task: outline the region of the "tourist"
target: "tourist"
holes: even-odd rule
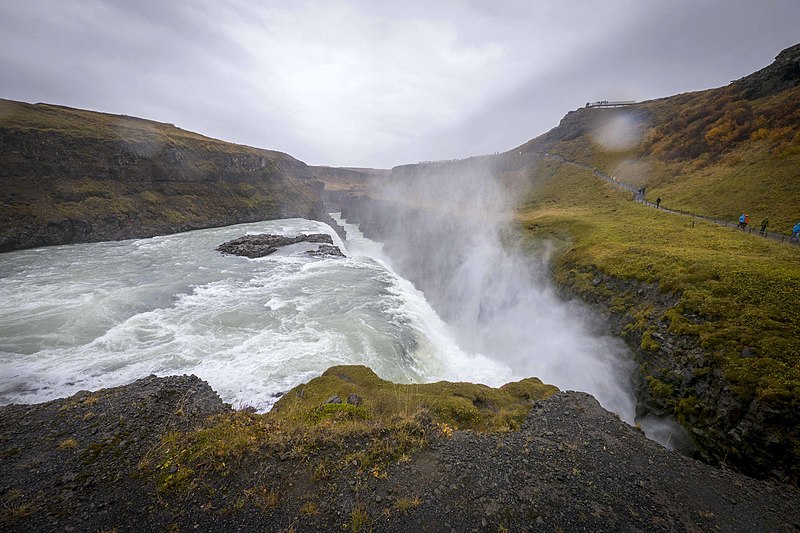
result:
[[[657,197],[656,202],[656,207],[657,209],[660,208],[661,198],[659,197]]]
[[[766,236],[766,229],[768,225],[769,221],[768,217],[765,217],[761,222],[760,234]]]
[[[745,226],[746,216],[743,212],[739,217],[738,222],[738,227],[742,229],[744,229]]]
[[[800,222],[798,222],[793,228],[793,232],[790,238],[790,242],[792,240],[798,240],[800,235]]]

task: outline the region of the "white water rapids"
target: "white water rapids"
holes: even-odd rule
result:
[[[195,374],[208,381],[226,402],[268,410],[280,394],[338,364],[364,364],[382,377],[397,382],[425,382],[443,379],[472,381],[498,385],[518,378],[509,367],[486,356],[463,352],[447,327],[412,284],[396,275],[381,258],[380,245],[362,237],[354,225],[346,225],[349,238],[346,247],[328,225],[299,218],[231,226],[146,239],[61,246],[0,254],[0,404],[40,402],[69,395],[81,390],[121,385],[148,375]],[[317,246],[305,243],[285,247],[268,257],[253,260],[218,253],[215,246],[247,233],[273,233],[291,236],[301,233],[329,233],[348,258],[317,259],[304,254]]]
[[[635,416],[621,341],[593,332],[585,311],[559,301],[552,292],[515,275],[513,262],[496,257],[493,271],[520,294],[493,293],[479,295],[492,311],[472,327],[446,324],[414,285],[395,273],[380,244],[363,237],[357,226],[338,220],[348,231],[347,245],[324,223],[297,218],[217,228],[145,239],[60,246],[0,254],[0,404],[42,402],[86,390],[122,385],[148,375],[195,374],[210,383],[223,399],[236,407],[251,406],[266,412],[285,391],[314,377],[333,365],[356,364],[370,366],[379,376],[395,382],[468,381],[497,386],[532,375],[562,388],[587,391],[631,424]],[[302,233],[329,233],[347,258],[317,258],[305,254],[318,245],[305,243],[283,247],[270,256],[254,260],[217,253],[217,245],[248,233],[269,233],[293,236]],[[659,423],[644,420],[645,430],[662,442],[669,440],[672,425],[662,437]],[[486,281],[469,285],[484,291],[498,289]]]

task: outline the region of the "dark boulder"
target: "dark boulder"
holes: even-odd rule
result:
[[[264,257],[273,253],[280,247],[303,242],[320,243],[324,246],[329,245],[334,248],[341,254],[337,247],[333,246],[333,241],[331,236],[327,234],[303,234],[293,237],[287,237],[282,235],[262,234],[256,235],[247,235],[224,243],[218,246],[217,250],[225,254],[237,255],[252,258]],[[327,255],[337,255],[331,252],[327,252]],[[322,245],[318,251],[322,250]]]
[[[311,250],[305,253],[311,256],[319,258],[338,257],[346,257],[337,246],[326,244],[321,244],[317,250]]]

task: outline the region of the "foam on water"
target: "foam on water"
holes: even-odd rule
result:
[[[153,373],[160,375],[193,373],[208,381],[226,401],[268,410],[279,394],[337,364],[365,364],[384,378],[403,383],[447,379],[471,380],[497,385],[515,378],[508,368],[479,354],[467,354],[456,345],[449,330],[412,284],[396,275],[381,258],[380,245],[362,237],[353,225],[348,225],[350,251],[329,226],[314,221],[291,219],[203,230],[148,239],[64,246],[8,253],[0,256],[0,403],[44,401],[87,389],[120,385]],[[247,233],[329,233],[348,258],[316,259],[306,255],[309,245],[293,245],[265,258],[255,260],[218,254],[216,245]]]

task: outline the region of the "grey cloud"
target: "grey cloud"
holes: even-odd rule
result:
[[[389,166],[418,160],[454,158],[509,149],[555,126],[563,113],[593,99],[630,98],[640,100],[721,85],[764,66],[783,48],[796,43],[800,4],[793,0],[754,3],[745,0],[655,3],[609,0],[601,10],[594,2],[418,2],[251,2],[244,0],[181,2],[98,0],[89,1],[34,1],[0,5],[0,97],[49,102],[162,120],[218,138],[287,152],[312,164]]]

